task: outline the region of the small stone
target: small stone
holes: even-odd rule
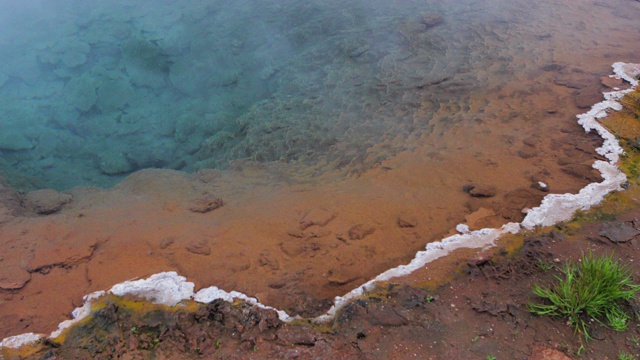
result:
[[[222,198],[206,198],[202,199],[196,201],[194,205],[188,210],[199,213],[206,213],[212,211],[221,207],[224,205]]]
[[[539,181],[539,182],[534,183],[530,186],[533,188],[544,192],[549,192],[549,188],[547,184]]]
[[[468,193],[473,197],[492,197],[496,195],[497,191],[496,187],[492,185],[467,185],[469,186],[465,186],[465,188],[469,188]]]
[[[0,270],[0,289],[9,290],[15,290],[25,287],[26,283],[30,281],[31,277],[30,273],[19,268],[13,268],[13,272],[4,271],[8,269],[5,269]]]
[[[159,245],[160,249],[165,249],[172,245],[175,241],[176,240],[172,237],[168,237],[163,239],[162,239]]]
[[[350,240],[360,240],[371,234],[375,231],[375,228],[367,225],[361,224],[359,224],[354,226],[349,229],[348,234]]]
[[[426,13],[421,16],[420,22],[426,26],[426,28],[430,28],[438,25],[442,23],[443,19],[441,15],[437,13]]]
[[[186,250],[192,253],[197,254],[208,256],[211,252],[211,248],[205,240],[200,240],[202,241],[197,241],[189,243],[186,247]]]
[[[124,153],[116,151],[108,151],[99,155],[99,160],[98,167],[104,174],[109,175],[115,175],[128,173],[134,170],[133,165],[129,161]]]
[[[24,207],[28,210],[41,215],[48,215],[59,211],[67,204],[73,201],[72,195],[64,193],[61,193],[51,189],[44,189],[42,190],[32,191],[25,196],[24,203]]]
[[[407,215],[400,215],[397,219],[397,225],[401,228],[411,228],[417,226],[418,222],[417,218],[415,216]]]
[[[543,71],[556,72],[561,70],[565,67],[563,65],[555,63],[549,63],[551,64],[546,64],[541,67],[541,68]]]
[[[307,213],[300,222],[300,229],[304,230],[311,226],[325,226],[335,218],[336,214],[327,210],[319,208],[314,208]]]

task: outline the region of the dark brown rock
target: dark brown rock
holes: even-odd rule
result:
[[[635,229],[631,224],[626,222],[624,223],[613,222],[603,224],[604,229],[600,231],[599,235],[603,236],[615,243],[622,243],[627,242],[633,239],[638,235],[640,235],[640,230]]]
[[[391,306],[383,304],[371,304],[368,309],[368,313],[370,317],[370,322],[375,325],[394,327],[402,326],[407,324],[407,320],[396,312]]]

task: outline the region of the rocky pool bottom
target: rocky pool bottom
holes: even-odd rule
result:
[[[1,348],[4,359],[25,358],[60,359],[75,358],[153,358],[157,359],[186,358],[286,358],[387,359],[424,358],[431,359],[454,358],[485,359],[491,356],[499,358],[556,359],[600,359],[640,353],[640,324],[634,319],[626,332],[616,332],[593,322],[590,331],[593,338],[588,343],[561,319],[534,316],[526,310],[526,304],[534,299],[531,290],[534,284],[550,284],[559,273],[560,265],[568,260],[577,260],[588,250],[600,255],[614,253],[616,258],[636,274],[640,273],[640,185],[638,175],[640,152],[635,136],[640,130],[640,90],[624,99],[625,109],[604,119],[604,124],[621,138],[625,153],[619,165],[628,178],[625,191],[612,193],[600,204],[563,223],[503,237],[492,248],[483,250],[461,249],[449,256],[438,259],[410,275],[382,283],[340,309],[332,320],[320,325],[306,321],[282,322],[277,311],[257,307],[239,299],[233,302],[220,299],[203,304],[185,301],[176,306],[155,305],[129,296],[106,296],[94,301],[90,316],[64,332],[62,336],[19,349]]]
[[[86,264],[92,260],[95,249],[100,249],[104,243],[109,243],[110,238],[108,236],[102,244],[95,244],[83,250],[81,247],[75,247],[70,244],[68,246],[69,250],[82,251],[88,252],[88,256],[80,254],[75,256],[69,256],[70,251],[63,255],[68,257],[64,260],[68,263],[65,265],[64,261],[56,263],[54,255],[60,252],[59,248],[49,248],[47,252],[47,259],[40,259],[40,261],[49,261],[53,265],[46,265],[35,268],[39,271],[30,272],[24,271],[31,277],[36,277],[39,275],[46,277],[57,272],[58,279],[64,278],[64,271],[74,267],[75,266],[70,264],[79,264],[84,265],[84,269],[88,274],[91,268]],[[222,209],[226,208],[228,204],[224,202],[221,198],[209,196],[202,196],[204,197],[195,198],[187,204],[182,203],[182,207],[189,207],[182,210],[187,210],[192,216],[196,214],[209,214],[218,212]],[[324,213],[321,208],[320,210],[309,211],[303,215],[298,222],[297,227],[303,234],[309,227],[313,230],[320,230],[336,220],[337,215],[327,215],[326,209]],[[158,177],[156,176],[150,178],[145,176],[145,174],[138,174],[138,177],[145,180],[142,185],[135,187],[127,192],[127,198],[138,197],[141,203],[148,204],[148,201],[141,201],[144,200],[149,200],[150,193],[144,193],[153,185],[157,186],[161,184],[166,184],[166,182],[158,182]],[[344,235],[340,234],[345,240],[341,240],[336,234],[336,239],[349,245],[356,243],[375,233],[377,229],[370,230],[367,226],[358,224],[349,228]],[[432,263],[425,268],[420,266],[418,271],[408,276],[406,276],[400,279],[394,279],[393,282],[409,282],[416,281],[416,279],[423,284],[428,283],[430,278],[432,281],[438,278],[436,275],[438,271],[434,272],[427,269],[430,268],[440,268],[440,271],[445,268]],[[184,249],[189,253],[204,256],[209,256],[215,253],[212,248],[212,244],[194,240],[187,243]],[[406,214],[397,216],[395,226],[400,229],[410,229],[414,228],[418,225],[415,220]],[[5,289],[13,285],[15,290],[20,289],[26,285],[29,285],[34,279],[32,278],[25,280],[21,285],[19,277],[10,278],[5,275],[3,279],[3,285]],[[145,226],[150,227],[157,227],[158,222],[153,221],[149,221],[149,213],[147,213],[147,217],[142,216],[133,219],[130,212],[129,214],[121,214],[122,216],[127,218],[132,223],[144,223],[145,220],[150,223]],[[607,239],[616,243],[625,243],[629,242],[633,245],[633,238],[637,235],[637,231],[633,233],[630,238],[620,239],[613,239],[610,232],[601,231],[599,235]],[[167,201],[167,199],[163,199],[162,203],[164,204],[163,210],[170,212],[168,213],[175,212],[179,209],[181,204],[175,200],[176,202]],[[170,237],[164,237],[158,247],[162,250],[167,249],[172,247],[177,240]],[[30,199],[25,202],[26,203],[30,202],[34,204],[40,204],[41,207],[32,207],[31,210],[35,212],[45,213],[49,213],[49,211],[42,211],[42,209],[46,208],[47,203],[42,201],[38,203],[35,199]],[[48,234],[52,237],[56,235],[51,236],[52,232],[56,230],[55,226],[48,222],[47,226],[42,226],[40,234],[44,235]],[[261,268],[269,267],[274,273],[278,268],[274,269],[269,263],[263,253],[259,263]],[[306,309],[297,313],[293,312],[294,315],[313,316],[318,315],[318,309],[310,311]],[[325,280],[331,284],[332,282],[338,285],[346,285],[355,281],[356,280],[346,281],[337,281],[338,278],[333,277]],[[637,224],[632,220],[627,219],[622,226],[630,227],[633,229],[637,228]],[[52,203],[58,204],[63,207],[69,205],[63,194],[57,194],[62,196],[64,198]],[[341,317],[347,309],[352,308],[354,303],[339,310],[337,320]],[[185,174],[172,174],[174,177],[173,181],[176,181],[175,178],[185,180]],[[552,238],[552,242],[557,236],[564,237],[555,233],[548,233],[546,237],[548,238]],[[4,297],[6,302],[2,305],[7,305],[7,303],[11,303],[13,296],[8,295]],[[630,125],[625,122],[617,122],[618,125],[622,124],[623,127],[627,132]],[[264,322],[258,321],[254,325],[262,323],[263,324],[257,327],[269,327],[268,321]],[[74,218],[84,218],[88,216],[83,212],[82,212],[75,215]],[[61,292],[53,292],[45,295],[52,299]],[[150,341],[155,342],[155,345],[150,347],[153,348],[160,343],[161,339],[157,337]],[[269,283],[266,284],[272,289],[277,290],[282,288],[285,286],[273,286]],[[14,301],[19,305],[29,298],[26,296],[20,298],[20,301]],[[461,258],[456,256],[451,257],[446,257],[446,261],[450,261]],[[469,188],[468,186],[465,190],[469,193],[479,186]],[[29,221],[29,218],[21,217],[19,222],[24,222]],[[266,302],[259,295],[254,297],[264,303]],[[61,238],[68,239],[73,239],[73,237],[68,234]],[[13,224],[10,222],[3,225],[3,230],[6,230],[7,226]],[[65,279],[65,285],[71,285],[67,276]],[[29,324],[23,329],[34,328],[36,327]],[[139,232],[138,236],[146,235],[146,232]],[[132,350],[138,346],[129,345],[130,350]],[[189,348],[188,351],[192,351],[200,346]],[[633,101],[627,101],[627,105],[633,105]],[[357,304],[365,300],[356,300],[354,304]],[[24,310],[24,308],[20,309],[19,307],[10,307],[13,309]],[[297,284],[303,289],[305,289],[304,284]],[[254,171],[263,171],[266,169],[254,169]],[[108,197],[101,199],[103,200],[112,199],[112,197]],[[18,264],[17,268],[24,269],[24,264],[22,267]],[[8,267],[6,266],[7,262],[5,262],[5,274],[7,274],[6,270]],[[311,301],[304,305],[313,304],[315,302]],[[64,209],[58,209],[54,212],[64,211]],[[320,238],[323,236],[313,236],[311,238]],[[175,266],[179,269],[186,265],[182,264],[182,266]],[[281,325],[276,325],[272,326],[278,329]],[[89,191],[89,193],[100,194],[100,192],[93,192]],[[9,316],[4,315],[6,320],[11,318]],[[479,263],[487,263],[483,260],[479,260]],[[16,294],[20,292],[14,290],[12,294]],[[196,282],[197,287],[204,287]],[[605,152],[602,154],[608,157],[610,156]],[[55,217],[66,217],[59,214]],[[285,309],[291,313],[290,307]],[[279,337],[277,335],[276,338],[283,338],[284,334]],[[170,254],[174,255],[178,252],[175,251]],[[321,310],[326,310],[326,304]],[[611,121],[615,122],[615,120],[610,120],[607,117],[607,121]],[[148,255],[152,255],[152,251],[149,251]],[[218,315],[211,315],[212,319]],[[219,345],[215,345],[214,348],[219,348]],[[153,192],[156,194],[161,194],[161,192]],[[327,275],[334,275],[325,273],[323,277]],[[602,112],[604,110],[598,110],[598,113]],[[535,213],[535,209],[529,213]],[[282,242],[278,245],[282,248]],[[17,274],[20,275],[20,271],[16,271]],[[109,287],[103,285],[103,289]],[[55,304],[51,301],[47,304]],[[293,302],[299,305],[301,302]],[[38,258],[33,256],[32,260]],[[269,195],[274,196],[270,191]],[[84,209],[86,210],[89,208],[85,206]],[[630,134],[635,134],[632,130]],[[199,174],[199,176],[203,176],[205,174]],[[254,348],[259,348],[256,344]],[[332,321],[336,322],[335,317]],[[111,191],[114,191],[119,188],[116,188]],[[46,196],[39,200],[47,198]],[[629,203],[627,202],[626,206],[628,207]],[[163,220],[169,220],[167,217]],[[215,241],[213,245],[218,244]],[[8,322],[3,322],[4,324],[8,324]],[[605,182],[610,181],[608,178]],[[110,226],[114,226],[113,222]],[[571,232],[571,228],[567,228]],[[110,266],[106,264],[102,266]],[[135,330],[131,332],[135,334]],[[617,232],[617,237],[620,232]],[[170,258],[165,256],[165,259]],[[245,271],[252,267],[250,266]],[[147,196],[140,196],[144,194]],[[292,234],[286,233],[290,236]],[[463,257],[469,255],[462,255]],[[33,219],[39,219],[37,218],[30,218]],[[470,194],[464,194],[468,196]],[[473,226],[473,223],[469,222]],[[560,227],[561,230],[564,227]],[[9,260],[10,258],[4,258]],[[23,260],[26,257],[22,257]],[[5,292],[6,294],[11,292]],[[246,319],[242,321],[246,322]],[[248,345],[242,345],[246,347]],[[427,274],[424,273],[426,270]],[[137,195],[135,192],[137,190]],[[526,218],[524,223],[526,223]],[[334,287],[339,288],[339,286]],[[9,308],[8,306],[4,308]]]

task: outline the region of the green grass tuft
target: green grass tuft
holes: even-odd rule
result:
[[[536,284],[533,293],[537,296],[545,300],[543,304],[528,303],[529,311],[538,315],[562,317],[567,318],[576,331],[583,333],[588,340],[589,336],[588,332],[588,319],[594,319],[602,324],[610,327],[617,331],[625,331],[632,318],[623,308],[624,304],[633,300],[635,295],[640,289],[640,285],[633,284],[630,270],[623,265],[613,260],[613,254],[596,258],[590,252],[577,264],[567,262],[562,269],[565,278],[556,276],[557,283],[551,287],[542,287]]]
[[[623,351],[621,351],[618,356],[618,360],[636,360],[636,356],[633,355],[625,352]]]

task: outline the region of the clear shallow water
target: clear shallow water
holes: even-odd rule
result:
[[[640,3],[633,1],[462,2],[237,2],[141,3],[21,2],[19,8],[2,1],[0,116],[1,172],[14,186],[66,189],[78,184],[111,185],[138,168],[157,166],[193,171],[208,167],[226,167],[229,159],[248,159],[271,163],[270,167],[238,160],[226,171],[204,171],[192,176],[170,171],[140,171],[109,190],[75,189],[64,196],[74,200],[53,216],[37,216],[24,205],[26,197],[4,190],[0,221],[0,279],[12,289],[0,306],[0,333],[9,334],[56,326],[84,295],[122,281],[172,269],[201,286],[217,285],[228,291],[239,290],[293,314],[314,316],[324,312],[334,296],[342,295],[385,270],[407,262],[430,241],[440,240],[462,222],[475,229],[522,220],[522,208],[537,206],[545,192],[531,187],[542,180],[555,193],[574,192],[598,178],[591,168],[600,138],[583,133],[574,116],[601,99],[602,81],[614,61],[638,62]],[[188,210],[205,196],[221,197],[226,205],[205,215]],[[494,197],[474,198],[461,189],[470,181],[495,189]]]
[[[477,116],[468,101],[472,96],[493,91],[521,79],[523,72],[557,61],[556,29],[538,26],[535,21],[561,16],[559,2],[527,4],[499,1],[468,2],[356,1],[134,1],[30,1],[18,3],[2,1],[0,33],[0,170],[13,186],[24,189],[48,187],[65,190],[77,185],[111,186],[133,171],[144,168],[169,168],[192,172],[204,168],[226,168],[230,160],[247,158],[262,162],[299,162],[303,165],[317,165],[316,173],[339,169],[358,173],[408,147],[407,141],[432,132],[435,126],[448,126]],[[594,29],[572,18],[557,18],[558,26],[582,32],[587,38]],[[446,119],[432,122],[438,111]],[[514,63],[516,57],[527,62]]]

